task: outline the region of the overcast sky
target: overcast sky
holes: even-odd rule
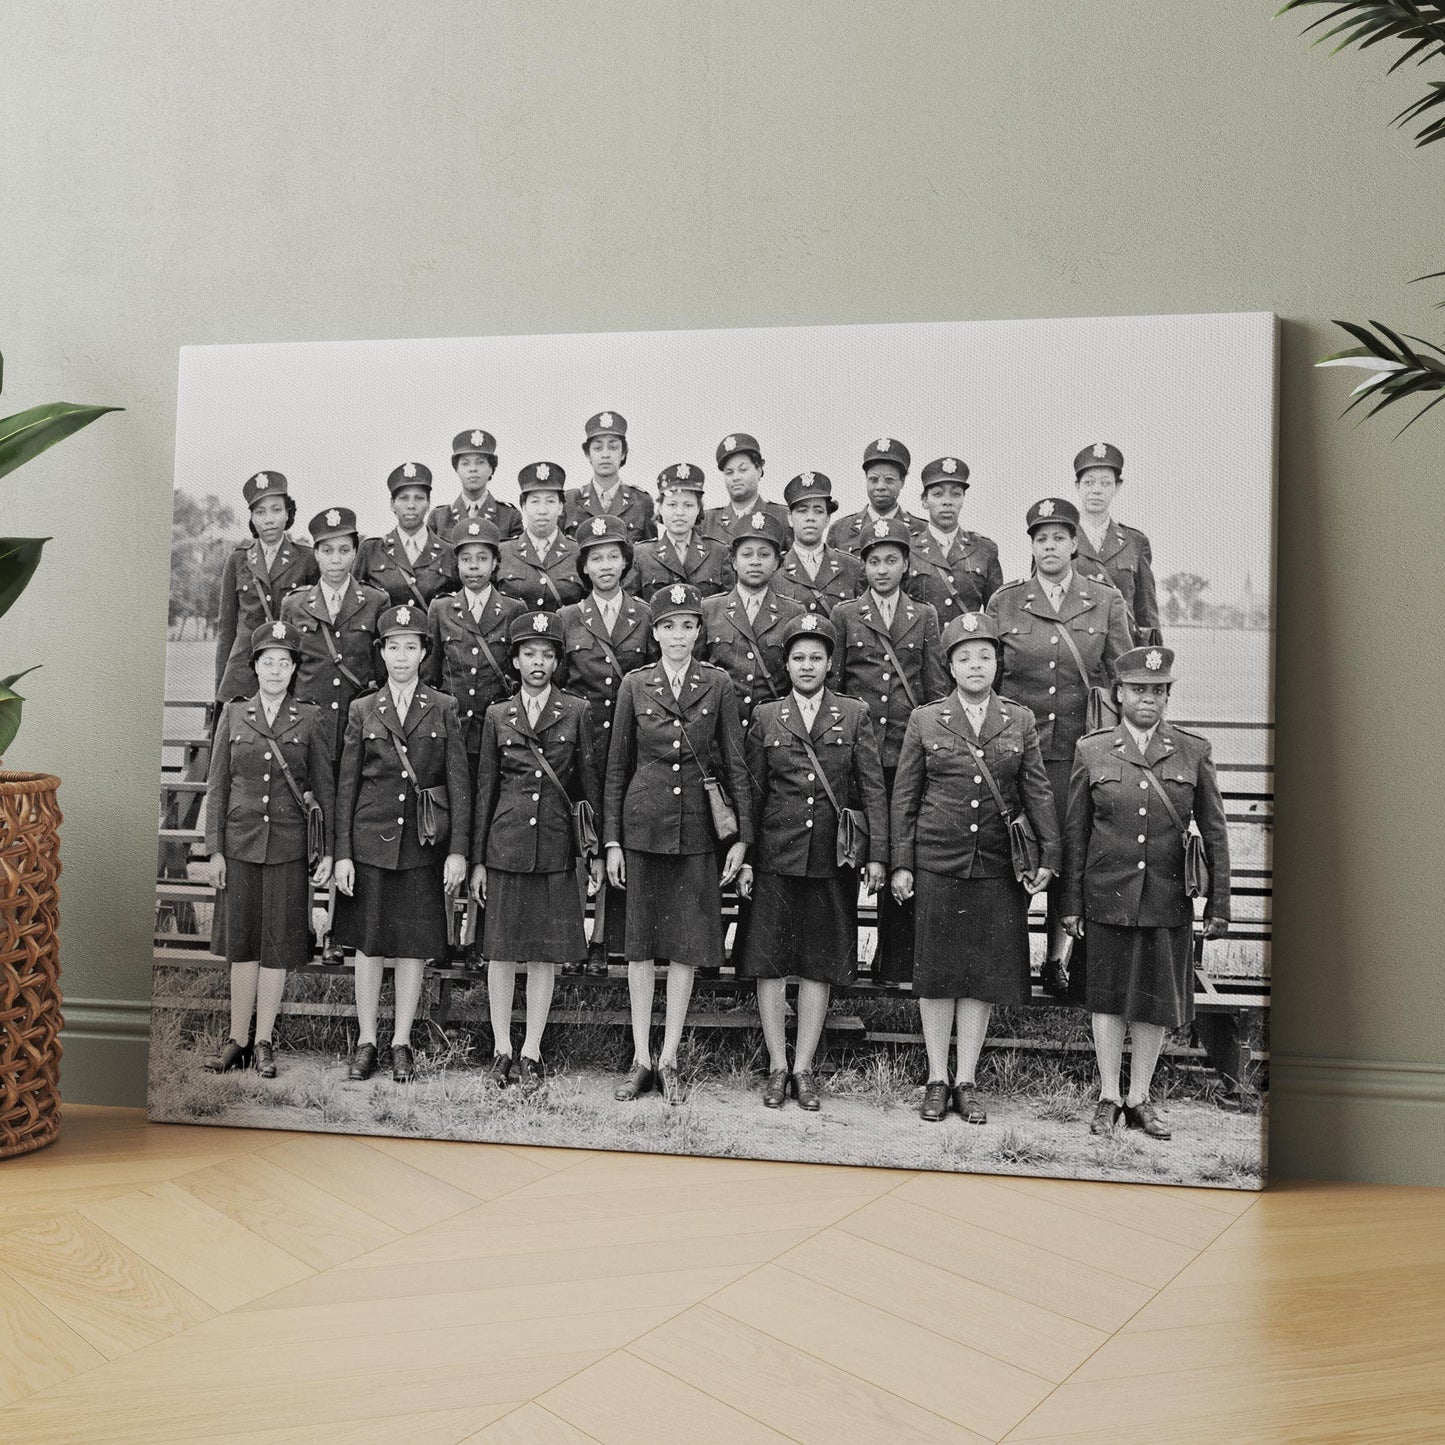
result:
[[[1114,516],[1149,533],[1158,577],[1186,568],[1211,578],[1210,600],[1232,601],[1247,574],[1265,592],[1272,563],[1275,326],[1272,315],[1212,315],[193,347],[181,351],[176,488],[240,504],[242,483],[259,469],[283,471],[298,502],[298,533],[312,514],[332,505],[352,506],[366,534],[390,529],[385,478],[394,465],[417,460],[432,468],[439,502],[457,494],[448,448],[455,432],[481,426],[499,437],[498,496],[515,501],[517,470],[538,459],[562,463],[571,485],[590,475],[581,448],[586,417],[609,408],[628,418],[630,455],[623,478],[652,492],[662,467],[685,460],[706,469],[709,506],[725,500],[714,449],[729,430],[757,435],[766,461],[764,495],[780,499],[787,479],[806,469],[827,472],[844,510],[863,504],[862,452],[870,438],[896,436],[914,456],[903,504],[919,511],[918,475],[925,461],[949,453],[963,458],[971,473],[962,524],[998,540],[1006,579],[1028,571],[1025,509],[1044,495],[1074,497],[1072,458],[1082,447],[1105,440],[1122,448],[1126,469]]]

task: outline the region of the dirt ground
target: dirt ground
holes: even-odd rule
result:
[[[262,1080],[252,1072],[215,1076],[201,1070],[202,1052],[184,1048],[152,1057],[151,1117],[157,1121],[254,1127],[906,1168],[1257,1189],[1263,1183],[1264,1121],[1260,1114],[1233,1112],[1206,1101],[1171,1099],[1160,1108],[1175,1133],[1171,1141],[1155,1141],[1120,1126],[1112,1138],[1096,1138],[1087,1131],[1093,1101],[1082,1093],[1039,1100],[985,1095],[989,1123],[971,1127],[952,1114],[941,1124],[924,1123],[916,1112],[922,1090],[829,1092],[825,1080],[822,1112],[806,1114],[791,1100],[779,1111],[761,1104],[761,1079],[736,1074],[693,1081],[686,1103],[674,1109],[654,1093],[630,1105],[613,1101],[616,1074],[585,1070],[554,1077],[530,1095],[515,1087],[499,1092],[480,1069],[436,1069],[421,1058],[414,1083],[397,1086],[385,1071],[364,1083],[347,1082],[343,1058],[281,1051],[277,1080]]]

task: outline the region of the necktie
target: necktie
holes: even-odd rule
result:
[[[755,622],[760,603],[758,597],[754,595],[745,599],[745,610],[750,623]]]
[[[526,708],[529,724],[535,729],[540,711],[540,698],[529,696],[526,700]]]
[[[415,537],[409,537],[403,538],[403,546],[409,561],[414,567],[419,549]]]
[[[879,602],[879,609],[886,627],[892,629],[896,601],[893,597]]]
[[[483,603],[479,600],[474,600],[471,607],[471,614],[475,622],[480,625],[483,609]]]
[[[1056,612],[1060,610],[1064,595],[1064,588],[1057,584],[1046,584],[1046,591],[1052,607]]]
[[[676,700],[680,700],[682,688],[682,675],[678,674],[673,674],[670,678],[673,695]]]
[[[324,594],[328,609],[330,620],[334,622],[336,620],[339,610],[340,599],[337,593],[326,591]]]

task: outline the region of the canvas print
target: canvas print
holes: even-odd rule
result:
[[[1271,915],[1273,552],[1276,320],[1267,313],[195,347],[181,354],[156,906],[149,1114],[164,1121],[1247,1188],[1264,1182]]]

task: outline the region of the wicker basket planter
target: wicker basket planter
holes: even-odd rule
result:
[[[36,1150],[57,1138],[60,1121],[59,1066],[61,1053],[58,924],[59,826],[62,816],[57,803],[58,778],[43,774],[0,771],[0,1159]]]

